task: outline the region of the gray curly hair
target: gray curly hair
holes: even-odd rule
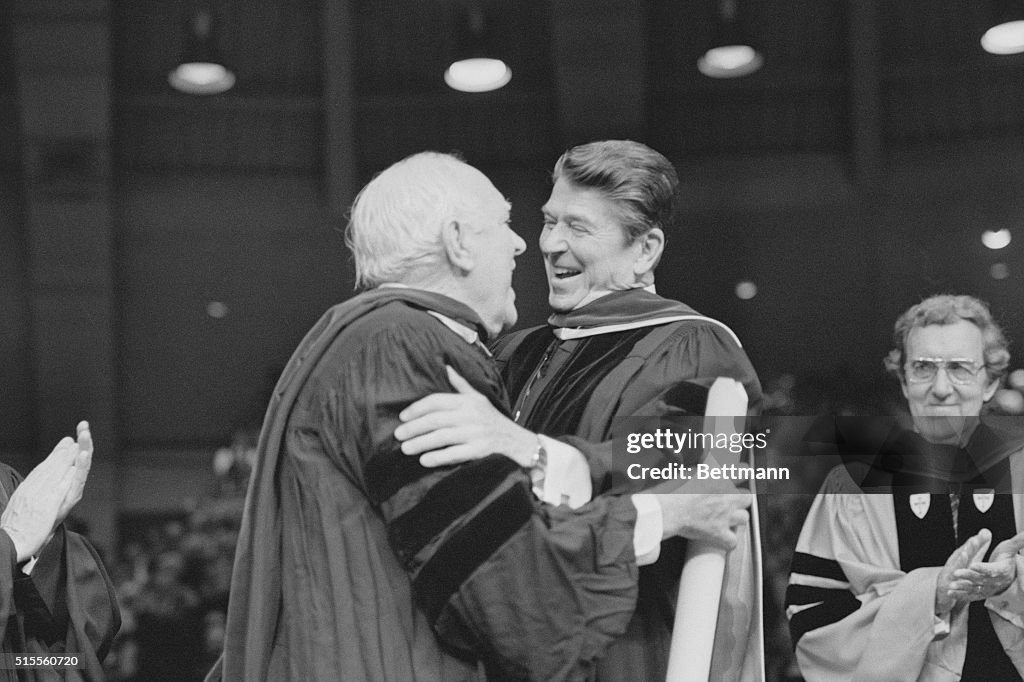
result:
[[[990,379],[1002,381],[1006,374],[1010,360],[1009,344],[1000,326],[995,322],[987,304],[974,296],[942,294],[932,296],[909,308],[897,319],[894,329],[894,347],[883,360],[887,370],[902,380],[906,358],[906,343],[911,331],[915,328],[931,325],[948,325],[963,320],[973,323],[981,330],[983,339],[985,368]]]

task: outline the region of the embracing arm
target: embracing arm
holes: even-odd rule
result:
[[[463,464],[429,469],[402,453],[392,433],[399,423],[398,413],[416,399],[447,387],[444,365],[449,363],[492,400],[501,405],[500,384],[488,358],[440,326],[437,332],[390,330],[383,332],[337,375],[342,382],[353,376],[353,386],[339,385],[339,394],[358,397],[356,405],[342,414],[334,433],[355,434],[365,455],[362,470],[366,490],[386,523],[391,546],[410,577],[415,599],[440,638],[449,645],[481,660],[499,678],[559,680],[582,676],[613,638],[624,631],[635,606],[637,570],[631,543],[636,510],[629,499],[609,499],[581,510],[546,508],[533,497],[528,472],[507,457],[494,455]],[[338,449],[354,452],[356,443]]]
[[[401,423],[394,432],[404,454],[418,457],[422,465],[432,467],[469,462],[496,453],[503,454],[530,471],[534,494],[544,502],[578,508],[591,499],[589,468],[581,453],[564,442],[528,431],[511,420],[451,367],[446,367],[447,377],[456,393],[434,393],[417,401],[400,412]],[[634,534],[634,550],[639,566],[658,560],[661,539],[678,535],[707,542],[730,550],[736,543],[735,527],[746,522],[745,510],[750,501],[739,495],[721,495],[738,492],[734,486],[694,481],[678,488],[684,495],[633,494],[630,498],[638,513]],[[530,456],[542,450],[546,462],[536,463]]]
[[[592,499],[592,490],[588,463],[580,451],[564,442],[527,430],[517,424],[450,366],[445,366],[447,380],[454,392],[434,393],[418,400],[399,413],[401,423],[395,430],[395,437],[400,440],[403,454],[419,456],[422,466],[433,467],[459,464],[497,453],[507,456],[523,468],[530,470],[533,489],[538,498],[550,504],[566,504],[576,509]]]

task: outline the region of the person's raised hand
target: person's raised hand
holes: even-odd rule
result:
[[[732,550],[737,544],[736,528],[749,522],[749,509],[753,498],[752,494],[742,490],[727,481],[710,480],[706,481],[689,481],[672,493],[660,494],[656,498],[661,506],[663,523],[663,538],[678,536],[710,544],[721,549]]]
[[[401,443],[402,452],[408,455],[420,455],[420,463],[428,467],[451,465],[482,458],[497,453],[505,455],[524,467],[529,467],[537,445],[536,435],[507,418],[482,394],[452,368],[446,365],[447,376],[456,393],[435,393],[418,400],[400,413],[398,418],[402,421],[393,434]]]
[[[14,491],[0,517],[0,529],[6,532],[15,545],[18,561],[25,561],[38,553],[53,531],[65,518],[81,497],[91,464],[93,445],[87,422],[80,422],[77,428],[77,441],[65,436],[47,457],[30,472]]]
[[[73,472],[67,492],[58,514],[58,524],[63,521],[82,498],[86,482],[90,471],[94,447],[88,422],[82,420],[76,427],[76,442],[78,447],[75,459]]]
[[[959,599],[967,601],[980,601],[999,594],[1008,588],[1017,576],[1016,556],[1024,547],[1024,531],[996,546],[987,562],[977,561],[971,563],[968,567],[954,570],[950,584],[950,591]]]
[[[992,537],[989,529],[982,529],[951,553],[941,570],[936,580],[935,609],[935,614],[945,614],[952,610],[957,603],[971,601],[978,591],[972,585],[968,586],[960,579],[954,577],[957,572],[967,569],[970,565],[981,561],[990,545]]]

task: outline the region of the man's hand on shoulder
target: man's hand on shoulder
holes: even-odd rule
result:
[[[418,400],[400,413],[399,418],[403,423],[396,428],[394,435],[401,443],[402,452],[408,455],[419,455],[422,466],[433,467],[457,464],[482,458],[496,453],[505,455],[524,467],[530,467],[537,448],[537,438],[535,434],[520,426],[500,412],[490,401],[452,368],[446,365],[449,380],[456,393],[435,393]]]

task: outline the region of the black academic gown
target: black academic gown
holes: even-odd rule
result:
[[[341,680],[390,681],[475,679],[485,669],[488,679],[537,680],[583,679],[611,640],[626,628],[636,600],[636,569],[632,543],[635,510],[628,499],[606,498],[575,512],[543,506],[532,496],[528,474],[504,456],[496,455],[460,466],[428,469],[402,453],[393,435],[400,410],[427,394],[451,390],[443,367],[448,363],[506,413],[507,400],[492,360],[483,348],[466,341],[426,311],[435,310],[474,329],[480,321],[466,306],[442,296],[405,288],[384,288],[365,293],[331,309],[304,339],[277,384],[261,435],[237,548],[227,619],[225,655],[210,677],[236,682]]]
[[[6,533],[0,532],[0,631],[3,635],[0,650],[4,655],[60,656],[73,653],[79,661],[76,667],[0,669],[0,681],[85,680],[100,682],[105,679],[102,663],[120,626],[120,614],[113,587],[96,551],[83,537],[60,526],[41,552],[30,574],[26,577],[18,567],[14,544]],[[22,477],[7,465],[0,465],[0,509],[4,508]]]
[[[706,319],[685,319],[565,340],[556,337],[556,329],[584,329],[613,328],[631,323],[650,323],[675,317],[702,317],[689,307],[641,289],[609,294],[569,313],[552,315],[548,325],[510,334],[495,343],[494,352],[511,397],[516,421],[528,429],[564,440],[584,452],[590,466],[595,497],[638,491],[642,484],[628,479],[623,468],[632,460],[611,455],[619,417],[701,415],[707,392],[691,390],[694,386],[708,388],[720,376],[735,378],[745,386],[751,412],[759,410],[763,396],[757,375],[735,337],[723,325]],[[627,635],[614,642],[599,665],[599,680],[665,679],[678,582],[686,543],[676,539],[662,543],[662,555],[655,564],[641,568],[639,603]]]

